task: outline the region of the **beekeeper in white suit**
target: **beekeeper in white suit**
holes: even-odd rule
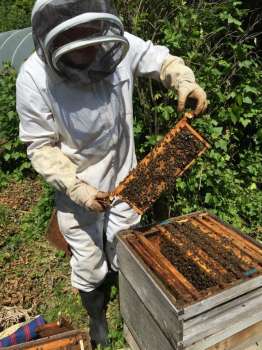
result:
[[[114,237],[120,231],[138,223],[141,218],[126,204],[116,199],[111,208],[106,207],[105,200],[109,194],[136,164],[133,130],[133,116],[132,99],[134,79],[139,75],[161,80],[165,87],[176,89],[178,94],[178,110],[183,110],[188,96],[197,99],[196,115],[206,108],[206,94],[196,82],[192,70],[185,65],[182,59],[171,55],[166,47],[153,45],[151,41],[145,41],[124,31],[123,26],[110,0],[37,0],[32,11],[32,30],[36,50],[24,64],[21,69],[17,81],[17,110],[20,117],[20,139],[28,144],[27,152],[33,166],[56,190],[56,205],[60,229],[71,248],[72,285],[79,289],[82,301],[90,316],[90,333],[93,344],[108,345],[104,301],[103,282],[108,271],[107,258],[115,270],[117,267],[114,248]],[[107,246],[103,248],[103,230],[107,239]]]

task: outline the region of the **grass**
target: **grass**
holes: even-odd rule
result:
[[[0,205],[0,227],[3,227],[4,228],[8,223],[9,222],[10,210],[9,208],[3,205]]]
[[[11,306],[19,306],[28,311],[31,317],[40,314],[49,322],[56,321],[61,313],[75,328],[85,330],[88,324],[86,311],[82,307],[79,295],[70,285],[70,269],[69,260],[63,252],[58,251],[49,244],[45,238],[45,233],[53,207],[53,199],[52,190],[38,178],[19,183],[12,183],[0,191],[0,286],[0,305]],[[122,322],[118,304],[118,288],[113,286],[107,312],[112,346],[106,349],[123,349],[124,343],[122,332]]]

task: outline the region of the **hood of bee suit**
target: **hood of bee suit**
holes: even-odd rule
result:
[[[101,80],[108,75],[114,72],[117,66],[124,58],[129,48],[129,44],[127,40],[124,36],[124,31],[123,24],[117,16],[115,8],[110,0],[37,0],[32,11],[32,28],[33,38],[37,54],[55,73],[69,80],[84,84]]]

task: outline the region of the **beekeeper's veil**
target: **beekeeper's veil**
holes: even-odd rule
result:
[[[37,53],[55,72],[66,77],[70,80],[86,83],[100,80],[113,72],[124,57],[129,47],[128,42],[123,35],[123,26],[120,20],[116,15],[112,2],[109,0],[37,0],[32,11],[32,28],[34,41]]]

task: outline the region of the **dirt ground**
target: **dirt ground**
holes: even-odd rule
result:
[[[23,321],[24,315],[34,316],[41,313],[48,322],[56,321],[60,312],[72,324],[74,328],[87,329],[88,319],[85,311],[82,307],[78,293],[70,285],[70,271],[69,260],[63,252],[58,251],[49,244],[45,237],[46,222],[43,226],[43,223],[48,206],[48,201],[41,179],[26,179],[21,182],[10,182],[8,186],[0,191],[0,309],[17,309],[21,314],[19,321]],[[111,291],[111,299],[108,309],[108,316],[112,340],[114,345],[113,349],[118,349],[123,347],[122,327],[118,304],[118,292],[116,288]],[[3,315],[2,314],[2,323],[0,319],[0,331],[10,324],[4,324]]]

